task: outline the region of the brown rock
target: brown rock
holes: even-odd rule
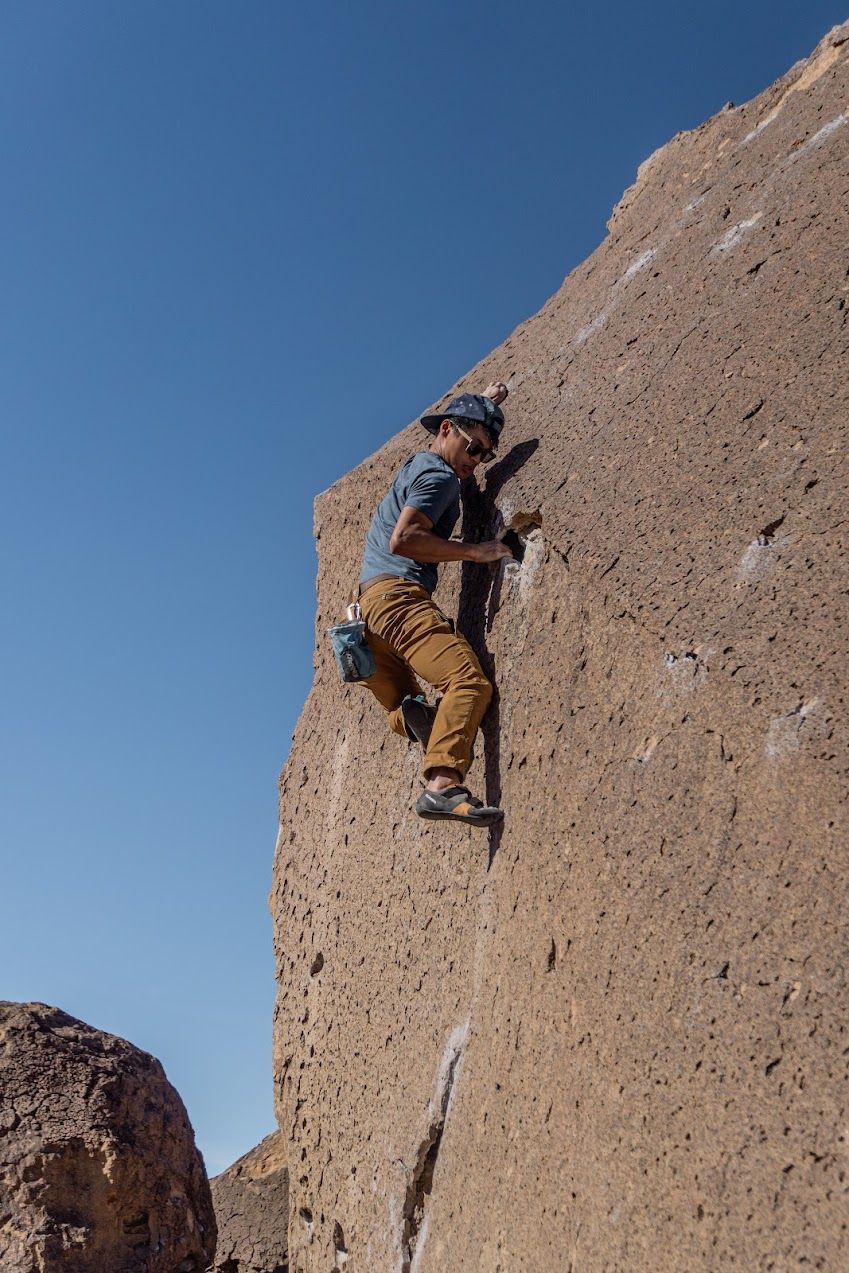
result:
[[[0,1268],[6,1273],[189,1273],[205,1269],[215,1250],[215,1224],[207,1178],[184,1106],[158,1061],[122,1039],[97,1030],[48,1005],[0,1002]]]
[[[415,819],[421,751],[392,734],[366,688],[341,685],[324,631],[343,614],[370,516],[402,460],[428,440],[415,422],[315,501],[319,562],[315,678],[281,782],[281,823],[272,893],[278,967],[275,1072],[280,1126],[291,1141],[290,1257],[292,1270],[437,1271],[836,1269],[849,1267],[846,1101],[849,1056],[846,933],[849,401],[849,24],[759,97],[677,137],[648,160],[613,214],[609,236],[545,306],[448,394],[510,377],[502,455],[465,498],[464,536],[489,535],[505,523],[524,528],[528,548],[520,571],[443,566],[437,600],[472,641],[497,688],[470,777],[473,789],[507,809],[503,835]]]
[[[282,1134],[277,1132],[268,1136],[256,1147],[210,1181],[218,1228],[218,1240],[215,1266],[216,1273],[287,1273],[288,1175]]]

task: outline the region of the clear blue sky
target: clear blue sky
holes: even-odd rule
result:
[[[0,5],[2,356],[0,362],[2,626],[0,998],[45,1000],[154,1052],[185,1099],[211,1172],[219,1171],[273,1127],[270,1056],[273,969],[267,899],[276,826],[276,780],[311,679],[315,560],[311,531],[311,499],[406,423],[539,306],[601,241],[611,207],[650,151],[732,101],[747,100],[801,57],[849,10],[846,0],[578,5],[529,1],[279,3],[4,0]],[[459,278],[471,304],[450,299]]]

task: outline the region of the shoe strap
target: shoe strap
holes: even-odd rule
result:
[[[466,786],[460,785],[444,789],[438,793],[442,796],[452,796],[462,794],[466,796],[469,804],[473,807],[478,808],[484,807],[483,801],[473,796],[470,790]]]

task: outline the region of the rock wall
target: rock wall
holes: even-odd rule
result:
[[[288,1273],[288,1175],[283,1134],[277,1131],[264,1138],[262,1142],[210,1182],[218,1229],[218,1238],[214,1273]]]
[[[849,346],[849,23],[750,104],[731,107],[651,155],[613,213],[607,238],[540,311],[448,393],[510,378],[502,456],[465,495],[465,538],[516,525],[528,539],[522,570],[443,566],[437,599],[473,643],[498,690],[480,737],[470,785],[507,809],[504,831],[486,834],[414,817],[421,752],[391,733],[368,690],[339,682],[324,630],[343,614],[370,515],[401,462],[428,439],[414,422],[315,501],[319,558],[315,677],[281,781],[281,821],[271,898],[279,973],[274,1056],[279,1123],[290,1142],[291,1270],[465,1271],[845,1268],[849,1259],[847,1184],[846,794],[847,790],[847,357]]]
[[[1,1002],[0,1007],[0,1267],[4,1273],[201,1273],[214,1256],[216,1232],[208,1181],[185,1109],[158,1061],[122,1039],[97,1030],[48,1005]]]

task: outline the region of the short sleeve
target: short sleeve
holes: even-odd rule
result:
[[[457,498],[459,483],[454,474],[434,469],[426,469],[414,478],[404,498],[404,504],[415,508],[422,512],[435,524]]]

